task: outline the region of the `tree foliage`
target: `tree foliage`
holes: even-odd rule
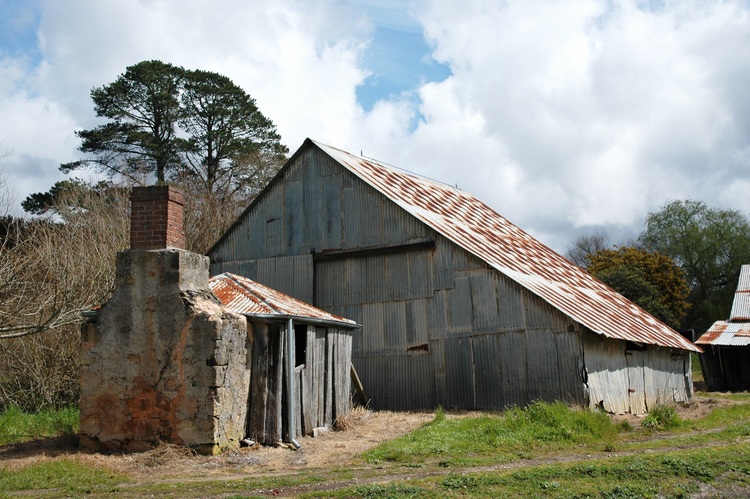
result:
[[[48,405],[75,402],[77,395],[77,358],[81,312],[105,303],[113,285],[116,253],[129,245],[129,189],[134,183],[171,182],[186,192],[185,227],[188,250],[204,253],[281,167],[287,153],[272,122],[259,111],[254,100],[225,76],[203,71],[191,71],[158,61],[145,61],[130,67],[112,83],[92,90],[91,95],[97,116],[107,121],[98,127],[77,132],[84,159],[60,166],[65,173],[90,166],[106,174],[110,180],[93,184],[74,178],[55,183],[48,191],[30,195],[21,205],[36,218],[17,220],[0,211],[0,407],[13,403],[31,411]],[[0,210],[7,199],[0,176]]]
[[[183,91],[181,97],[182,111],[179,123],[189,136],[184,151],[186,172],[200,179],[207,192],[219,192],[231,195],[253,183],[260,160],[274,160],[279,164],[283,163],[288,149],[280,143],[280,138],[272,122],[259,111],[253,99],[227,77],[210,72],[197,70],[184,72]]]
[[[687,322],[687,327],[698,327],[710,325],[713,321],[728,317],[742,264],[750,263],[750,222],[747,217],[738,211],[709,208],[705,203],[692,200],[678,200],[666,204],[660,211],[651,213],[647,217],[645,228],[639,239],[645,247],[671,257],[684,271],[691,290],[689,299],[691,306]]]
[[[613,249],[603,249],[589,256],[588,271],[648,312],[674,328],[679,328],[688,307],[687,298],[689,291],[683,271],[667,256],[632,247]]]
[[[91,94],[97,117],[109,119],[107,123],[90,130],[83,130],[75,133],[83,141],[78,150],[90,156],[86,159],[62,165],[61,170],[66,173],[83,166],[93,165],[109,174],[117,174],[132,178],[140,178],[147,173],[155,174],[158,182],[166,181],[168,172],[179,164],[180,139],[177,134],[177,121],[181,113],[178,99],[182,69],[159,61],[144,61],[127,68],[125,73],[112,83],[92,90]]]
[[[92,166],[112,176],[121,175],[143,183],[153,176],[157,182],[190,182],[192,187],[198,186],[207,193],[232,196],[252,184],[260,165],[273,161],[278,170],[289,150],[283,145],[273,123],[259,111],[253,99],[227,77],[208,71],[188,70],[158,61],[144,61],[130,67],[112,83],[92,90],[91,94],[97,116],[109,120],[97,128],[76,132],[82,140],[79,150],[87,155],[84,159],[62,165],[61,170],[66,173],[85,166]]]
[[[106,204],[116,203],[120,199],[128,197],[129,188],[125,185],[117,185],[110,181],[100,181],[94,184],[75,178],[57,181],[47,192],[31,194],[20,203],[26,212],[35,215],[44,215],[55,214],[64,221],[81,210],[91,210],[93,197]]]

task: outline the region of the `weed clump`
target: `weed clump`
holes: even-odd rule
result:
[[[613,441],[618,433],[618,429],[607,415],[583,409],[571,408],[560,402],[550,403],[540,401],[523,408],[516,407],[499,414],[484,414],[474,417],[449,417],[442,408],[435,411],[435,418],[429,423],[405,437],[384,443],[365,453],[364,458],[370,462],[407,462],[435,457],[449,464],[464,464],[475,461],[483,456],[492,455],[494,460],[511,460],[520,456],[533,457],[532,452],[554,450],[562,450],[588,444]]]
[[[355,405],[347,414],[337,417],[332,426],[334,431],[343,431],[365,423],[372,415],[372,411],[368,408],[360,405]]]
[[[642,425],[643,427],[654,430],[669,430],[678,429],[686,423],[677,414],[674,407],[670,406],[657,406],[652,409],[644,419]]]

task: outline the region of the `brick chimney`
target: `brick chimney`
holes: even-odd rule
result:
[[[148,249],[185,248],[185,236],[183,226],[183,211],[184,199],[182,191],[172,186],[150,186],[146,187],[133,187],[131,195],[131,218],[130,245],[131,249]]]

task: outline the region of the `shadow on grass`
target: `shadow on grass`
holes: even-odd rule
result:
[[[40,437],[18,443],[4,444],[0,444],[0,462],[11,459],[19,459],[40,456],[54,457],[79,451],[79,438],[77,434],[64,434],[59,436],[49,437]]]

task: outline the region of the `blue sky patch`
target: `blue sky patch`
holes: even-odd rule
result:
[[[424,38],[421,25],[408,14],[404,5],[397,3],[390,6],[365,2],[363,6],[374,27],[370,44],[364,55],[363,64],[372,74],[356,89],[357,100],[365,111],[370,111],[378,100],[386,99],[414,91],[421,85],[428,82],[442,81],[452,74],[449,66],[440,63],[431,57],[432,49]]]
[[[41,17],[40,13],[35,3],[22,0],[0,0],[0,12],[4,13],[0,17],[0,57],[21,57],[30,58],[31,64],[37,64],[41,59],[37,38],[37,30]]]

